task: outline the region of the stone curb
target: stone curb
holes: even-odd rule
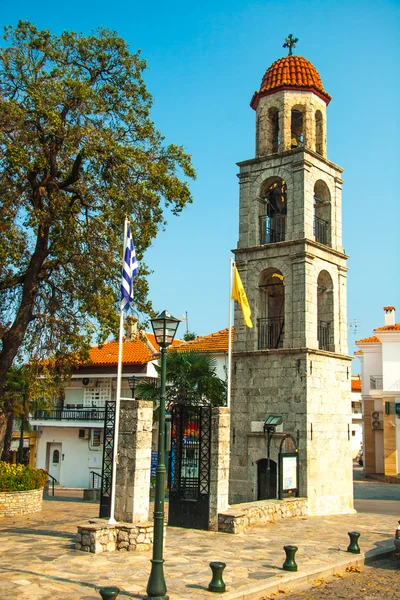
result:
[[[278,593],[280,589],[287,593],[289,589],[295,591],[296,588],[307,585],[310,586],[318,578],[332,576],[337,572],[341,570],[345,570],[347,566],[360,566],[371,562],[378,559],[382,559],[391,555],[396,550],[392,540],[386,543],[380,548],[375,548],[364,553],[362,552],[358,555],[348,553],[343,550],[337,550],[342,556],[332,560],[329,567],[318,567],[302,570],[300,565],[298,572],[292,573],[281,571],[286,574],[277,582],[275,577],[268,580],[261,584],[249,585],[245,591],[241,591],[227,592],[220,597],[226,600],[262,600],[263,596],[272,593]],[[284,560],[284,553],[282,549],[282,564]],[[215,595],[210,592],[210,597]]]

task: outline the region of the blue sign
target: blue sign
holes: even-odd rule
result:
[[[158,459],[158,455],[157,451],[152,451],[151,454],[151,475],[155,475],[156,474],[156,470]]]
[[[400,416],[400,403],[395,403],[395,411],[396,415]]]

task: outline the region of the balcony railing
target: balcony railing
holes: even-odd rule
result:
[[[263,216],[259,217],[260,235],[260,244],[266,244],[271,243],[280,242],[285,240],[286,220],[286,215],[277,215],[273,217]]]
[[[383,388],[383,377],[381,376],[370,376],[370,389],[377,390],[382,390]]]
[[[99,422],[104,421],[105,414],[105,410],[100,408],[93,408],[89,409],[66,409],[44,410],[37,410],[34,414],[34,420],[40,420],[73,421],[97,421]]]
[[[318,326],[318,339],[319,349],[329,351],[330,349],[330,323],[323,321],[319,321]]]
[[[258,349],[275,349],[283,347],[284,327],[284,321],[283,317],[278,317],[274,318],[258,318]]]
[[[318,217],[314,217],[314,231],[315,241],[325,245],[329,245],[329,236],[330,230],[328,222]]]

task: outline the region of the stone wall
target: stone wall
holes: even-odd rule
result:
[[[0,517],[10,517],[35,513],[42,511],[43,488],[41,489],[17,492],[0,492]]]
[[[209,530],[218,531],[218,513],[228,508],[229,480],[230,444],[230,408],[222,407],[224,408],[212,408],[212,415],[211,453],[210,462],[210,491],[209,514]]]
[[[75,548],[82,551],[98,554],[98,553],[120,551],[145,551],[151,548],[153,540],[153,523],[145,522],[139,524],[125,523],[119,523],[116,525],[109,525],[103,521],[93,523],[78,525],[77,542]]]
[[[291,499],[261,501],[250,503],[245,503],[236,505],[218,515],[218,531],[227,533],[236,534],[245,532],[249,527],[262,525],[285,518],[307,516],[308,512],[308,504],[306,498],[289,498]]]

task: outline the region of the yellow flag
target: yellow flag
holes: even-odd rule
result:
[[[240,277],[239,273],[235,264],[234,265],[234,273],[232,291],[231,298],[235,300],[240,304],[242,312],[244,323],[247,327],[252,328],[253,326],[251,319],[251,311],[244,288],[242,283]]]

